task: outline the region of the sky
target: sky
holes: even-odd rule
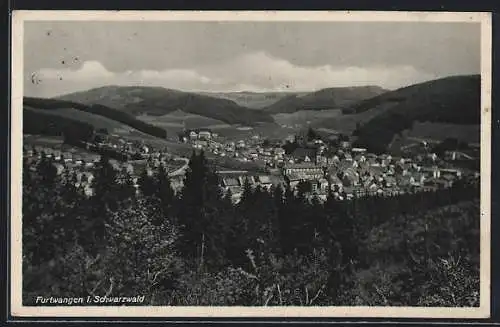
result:
[[[31,21],[24,25],[24,95],[50,97],[107,85],[136,85],[157,86],[188,91],[312,91],[328,87],[376,85],[389,89],[394,89],[429,80],[447,76],[480,73],[480,25],[475,23],[409,22],[190,22],[175,21],[165,22]]]

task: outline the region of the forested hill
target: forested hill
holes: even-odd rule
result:
[[[318,110],[339,109],[343,109],[353,105],[358,102],[378,95],[387,91],[382,88],[377,86],[362,86],[360,87],[344,87],[326,88],[315,92],[303,94],[294,94],[286,97],[263,109],[264,111],[272,113],[291,113],[302,110]]]
[[[411,127],[414,122],[437,122],[461,125],[480,125],[480,104],[481,82],[479,74],[469,76],[455,76],[431,81],[392,91],[362,102],[351,108],[353,115],[362,115],[366,113],[373,112],[372,118],[358,127],[355,133],[358,137],[358,144],[370,148],[375,152],[384,151],[393,138],[395,134]],[[329,122],[325,121],[323,125],[328,126]]]
[[[27,133],[55,135],[62,135],[69,126],[87,131],[90,126],[96,128],[93,120],[89,119],[89,114],[103,117],[102,120],[106,120],[129,126],[139,131],[152,136],[163,138],[167,137],[167,132],[162,128],[147,123],[139,120],[125,112],[102,105],[96,104],[87,105],[75,102],[53,99],[23,97],[23,124]],[[63,110],[74,109],[74,113],[70,118],[63,114]]]
[[[239,105],[233,101],[227,99],[217,98],[206,95],[185,92],[157,87],[113,86],[107,86],[61,96],[59,99],[72,101],[87,104],[99,104],[118,109],[131,115],[136,116],[144,114],[158,116],[167,114],[178,110],[211,118],[225,122],[229,124],[238,124],[253,125],[259,122],[273,122],[274,120],[270,114],[259,110],[253,110]]]

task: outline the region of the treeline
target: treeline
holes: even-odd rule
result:
[[[131,127],[137,130],[152,136],[163,138],[167,138],[167,133],[164,129],[139,120],[125,112],[105,106],[97,104],[89,105],[68,101],[56,99],[33,98],[29,97],[24,97],[23,101],[25,106],[41,109],[46,109],[55,110],[65,108],[72,108],[98,115],[111,119]]]
[[[45,113],[42,110],[32,109],[25,107],[23,110],[23,133],[28,134],[36,134],[50,136],[65,136],[72,140],[86,141],[92,138],[94,131],[94,127],[90,124],[73,119],[53,114],[49,112]]]
[[[358,137],[358,146],[364,146],[375,152],[385,151],[395,134],[399,133],[406,129],[410,128],[415,121],[426,122],[449,123],[463,125],[480,124],[480,75],[456,76],[427,82],[399,89],[364,101],[353,107],[352,111],[358,113],[369,110],[381,110],[379,114],[358,128],[355,133]]]
[[[23,184],[23,300],[30,306],[34,295],[47,294],[58,296],[114,295],[119,296],[146,294],[148,305],[354,305],[477,306],[479,297],[479,192],[477,184],[458,183],[452,188],[435,192],[408,194],[395,197],[369,197],[337,202],[331,194],[325,204],[315,199],[310,202],[302,191],[294,192],[288,187],[276,187],[269,192],[245,183],[241,200],[236,206],[231,201],[231,194],[222,194],[219,179],[203,154],[192,154],[182,190],[177,194],[172,190],[165,167],[158,168],[152,176],[145,173],[140,176],[137,195],[127,172],[113,170],[106,158],[102,157],[92,181],[93,196],[85,196],[80,188],[74,186],[76,177],[62,178],[56,175],[48,159],[43,158],[34,172],[25,161]]]
[[[159,94],[157,94],[153,97],[148,97],[139,102],[127,104],[125,108],[129,111],[137,114],[144,113],[151,115],[164,115],[177,110],[181,110],[188,113],[192,113],[218,120],[230,124],[242,124],[252,126],[259,122],[274,122],[273,118],[270,114],[260,110],[255,110],[243,107],[230,100],[215,98],[208,96],[169,90],[164,90]]]

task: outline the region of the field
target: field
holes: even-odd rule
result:
[[[408,137],[413,138],[418,138],[441,141],[447,138],[455,138],[470,143],[480,143],[480,125],[462,125],[442,123],[422,122],[416,122],[408,133]]]
[[[177,110],[168,114],[157,116],[150,115],[144,114],[137,117],[138,119],[155,125],[167,129],[181,129],[184,125],[188,129],[192,129],[205,127],[213,125],[227,125],[220,121],[215,119],[185,112],[181,110]]]
[[[46,115],[53,115],[72,119],[90,124],[96,129],[100,129],[104,128],[111,134],[115,134],[126,137],[133,136],[139,137],[145,139],[154,139],[155,137],[142,132],[120,122],[95,114],[72,108],[64,108],[52,110],[40,109],[29,107],[25,107],[33,111],[42,113]]]
[[[273,115],[273,117],[278,124],[283,125],[291,126],[298,125],[304,126],[308,124],[314,124],[319,123],[325,119],[336,117],[341,114],[341,110],[334,109],[330,110],[302,110],[292,113],[281,113]]]
[[[234,124],[230,125],[217,120],[177,110],[169,114],[160,116],[143,115],[136,117],[143,121],[163,128],[168,131],[168,138],[172,140],[176,137],[176,133],[182,131],[184,125],[186,129],[207,128],[223,137],[231,140],[248,138],[255,134],[265,138],[284,138],[290,134],[292,134],[298,129],[293,127],[282,127],[274,123],[258,123],[252,127]],[[326,115],[319,112],[316,116]]]
[[[213,97],[230,100],[235,102],[240,105],[252,109],[261,109],[269,106],[286,97],[293,95],[297,95],[299,96],[305,94],[304,92],[265,92],[261,93],[253,92],[229,92],[225,93],[209,92],[203,92],[199,94],[207,95]]]
[[[392,103],[388,103],[379,106],[375,108],[368,110],[362,112],[357,114],[344,114],[340,113],[333,117],[326,117],[323,119],[314,121],[311,125],[317,128],[324,128],[335,131],[348,134],[352,133],[356,128],[357,124],[362,124],[367,122],[378,115],[382,112],[392,107],[393,105]]]

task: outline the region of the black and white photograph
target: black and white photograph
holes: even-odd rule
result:
[[[488,317],[490,313],[490,198],[491,18],[486,13],[334,12],[18,12],[13,14],[12,141],[11,290],[13,314],[23,316],[147,316],[428,317]]]

